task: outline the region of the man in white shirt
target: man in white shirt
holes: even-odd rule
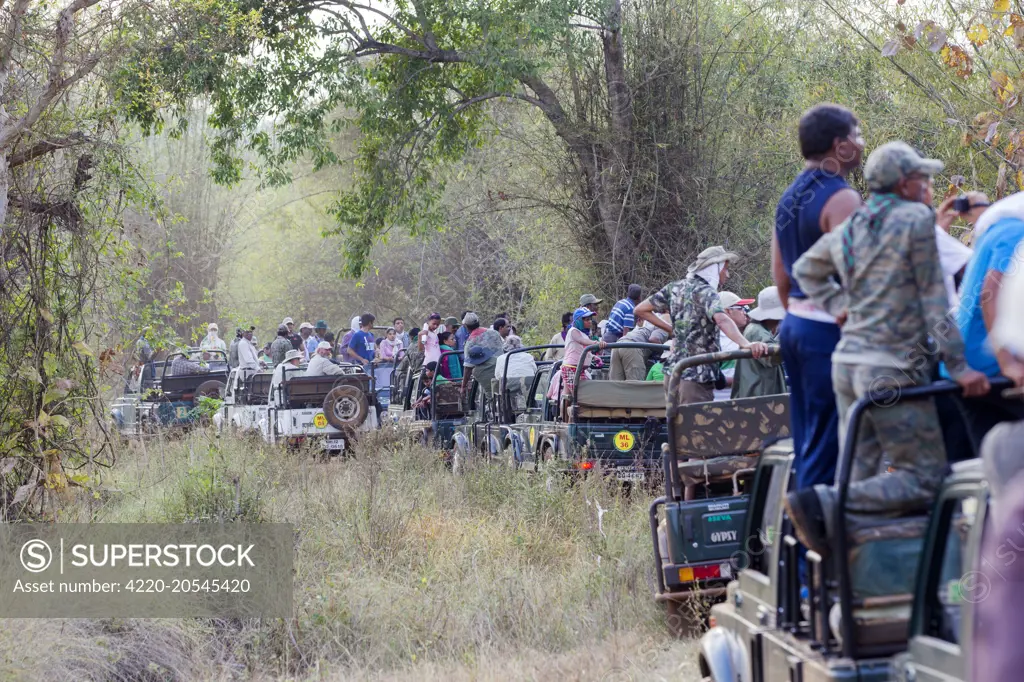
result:
[[[340,375],[346,373],[340,366],[331,362],[331,343],[322,340],[317,346],[304,375],[308,377],[313,376]]]
[[[289,378],[303,375],[297,371],[290,371],[299,368],[300,364],[303,359],[303,351],[294,349],[287,352],[284,359],[274,370],[271,383],[270,396],[272,405],[276,404],[275,401],[278,396],[277,387],[281,384],[285,377],[285,371],[289,370],[288,374]]]
[[[252,330],[245,330],[239,342],[238,348],[239,368],[251,374],[259,370],[260,364],[258,353],[252,342],[252,338],[253,334]]]

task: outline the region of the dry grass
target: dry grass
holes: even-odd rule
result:
[[[571,485],[484,464],[469,467],[464,476],[452,476],[432,451],[381,435],[361,444],[354,458],[319,464],[309,453],[288,453],[253,440],[218,440],[208,433],[197,433],[185,439],[132,446],[102,482],[103,503],[87,497],[63,511],[67,520],[93,519],[106,522],[179,521],[212,518],[288,521],[298,528],[293,619],[253,621],[168,620],[82,621],[0,621],[1,678],[127,680],[252,679],[636,680],[697,678],[692,642],[673,642],[666,634],[663,614],[650,597],[653,578],[646,518],[647,495],[624,496],[618,488],[595,479]]]

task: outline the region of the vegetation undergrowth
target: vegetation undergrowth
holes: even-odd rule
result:
[[[651,598],[653,576],[646,519],[647,493],[624,494],[618,486],[593,478],[572,482],[520,472],[482,462],[469,463],[463,475],[453,476],[435,452],[384,433],[361,441],[354,456],[321,462],[309,451],[288,452],[253,439],[218,438],[208,430],[177,439],[131,443],[103,484],[109,493],[99,507],[93,498],[72,503],[61,512],[67,521],[127,522],[272,521],[296,524],[294,618],[240,621],[186,620],[6,621],[0,627],[0,676],[130,680],[225,679],[318,679],[339,677],[504,678],[517,673],[529,678],[600,679],[606,670],[653,665],[651,651],[693,663],[666,634],[663,614]],[[24,651],[26,633],[46,645]]]

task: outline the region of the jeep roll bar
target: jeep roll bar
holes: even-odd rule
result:
[[[896,388],[896,400],[892,401],[892,388],[871,391],[868,395],[860,399],[850,408],[846,436],[839,453],[836,478],[837,496],[833,521],[836,535],[834,539],[833,564],[838,583],[841,609],[841,634],[842,656],[854,659],[858,648],[854,636],[855,625],[852,607],[853,599],[853,586],[847,558],[849,542],[845,530],[845,512],[851,475],[853,454],[856,448],[860,422],[863,416],[872,405],[889,406],[903,400],[919,400],[944,395],[959,395],[963,389],[955,382],[944,380],[927,385]],[[1012,386],[1012,382],[1004,377],[990,378],[991,388],[989,396]],[[969,439],[974,457],[978,456],[973,439]],[[827,634],[822,636],[822,642],[828,642]]]
[[[753,359],[752,352],[748,349],[736,349],[727,351],[697,355],[684,358],[675,365],[669,375],[669,389],[667,394],[666,417],[668,429],[668,454],[671,459],[671,467],[666,462],[666,493],[677,499],[681,499],[683,486],[678,473],[678,456],[676,450],[677,437],[675,421],[680,406],[678,402],[678,388],[682,371],[689,368],[706,364],[715,364],[732,360]],[[781,349],[776,345],[769,345],[765,357],[773,357],[779,355]]]
[[[217,355],[221,356],[222,360],[213,360],[211,357],[211,361],[223,362],[228,365],[228,357],[226,353],[218,349],[208,350],[204,350],[197,347],[195,348],[188,348],[183,351],[178,351],[168,354],[164,360],[161,375],[161,382],[167,375],[167,371],[171,366],[174,358],[181,357],[188,359],[190,355],[197,354],[208,353],[212,355]],[[231,368],[229,366],[228,374]]]
[[[600,349],[600,344],[593,344],[586,347],[582,353],[576,369],[572,399],[572,404],[576,406],[581,377],[587,366],[587,359],[589,355]],[[625,349],[660,350],[663,352],[669,350],[669,346],[665,344],[657,344],[638,342],[617,342],[605,344],[605,350]]]
[[[551,349],[564,348],[564,345],[548,344],[543,345],[533,346],[516,349],[499,356],[500,363],[504,357],[504,371],[499,382],[499,410],[502,423],[511,423],[513,420],[511,402],[506,395],[508,365],[510,356],[518,353],[539,351]]]

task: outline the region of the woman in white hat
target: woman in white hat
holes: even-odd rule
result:
[[[788,393],[781,357],[777,355],[738,361],[734,375],[731,398],[735,399]],[[758,307],[748,314],[749,322],[742,333],[750,343],[758,342],[768,345],[778,344],[778,333],[780,324],[786,313],[781,301],[777,287],[773,286],[764,289],[759,293],[757,301]]]

